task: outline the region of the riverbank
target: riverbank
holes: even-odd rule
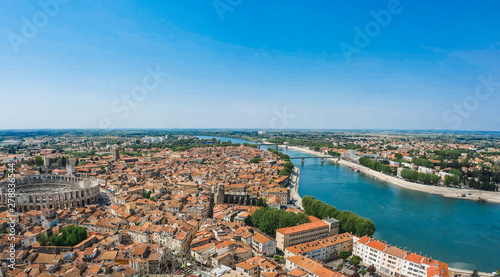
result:
[[[300,147],[294,146],[288,146],[288,149],[294,150],[322,157],[325,157],[337,162],[338,164],[349,167],[358,169],[362,172],[381,181],[407,189],[426,193],[437,194],[449,198],[451,198],[478,201],[480,197],[490,203],[500,203],[500,192],[483,191],[479,190],[453,188],[419,184],[403,180],[396,177],[390,176],[361,165],[340,159],[338,160],[329,155],[327,155],[314,151]]]

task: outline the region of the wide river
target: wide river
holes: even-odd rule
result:
[[[500,204],[480,203],[468,200],[451,199],[436,195],[413,191],[377,181],[366,175],[352,171],[346,167],[330,163],[321,166],[320,159],[306,159],[303,166],[300,160],[291,160],[300,170],[299,192],[301,196],[309,195],[334,206],[341,210],[349,210],[374,221],[376,228],[375,237],[386,242],[448,263],[451,268],[471,269],[475,265],[479,271],[490,272],[496,271],[500,265]],[[280,151],[292,157],[313,155],[281,148]],[[231,138],[218,138],[217,139],[239,143],[248,141]]]

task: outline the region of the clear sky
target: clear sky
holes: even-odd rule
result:
[[[51,128],[223,128],[400,129],[500,130],[500,1],[425,1],[421,0],[357,1],[294,1],[227,0],[137,1],[57,0],[23,1],[0,1],[0,90],[1,94],[0,129]]]

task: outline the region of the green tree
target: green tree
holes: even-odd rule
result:
[[[463,173],[459,170],[454,168],[450,170],[450,173],[455,175],[459,177],[462,177],[463,175]]]
[[[474,265],[473,270],[473,272],[471,276],[472,277],[479,277],[478,271],[476,267]]]
[[[365,269],[362,269],[360,273],[363,277],[367,272]]]
[[[289,169],[285,168],[284,167],[281,171],[280,169],[279,175],[282,176],[289,176],[291,175],[291,171]]]
[[[237,216],[237,213],[233,213],[230,218],[230,222],[234,222],[234,218]]]
[[[454,186],[458,185],[459,181],[459,180],[458,176],[454,175],[446,175],[444,180],[444,184],[447,186]]]
[[[432,174],[431,179],[431,183],[434,184],[438,184],[439,180],[440,180],[439,176],[435,174]]]
[[[342,251],[341,253],[340,251],[339,257],[345,261],[350,255],[348,251]]]
[[[330,150],[329,149],[328,154],[334,157],[338,157],[342,155],[341,154],[337,152]]]
[[[56,245],[56,242],[58,235],[54,233],[49,239],[49,240],[51,244],[52,245]]]
[[[77,244],[86,239],[87,239],[87,232],[85,228],[83,227],[76,226],[72,225],[69,225],[65,228],[63,228],[60,234],[53,234],[49,239],[50,242],[52,246],[73,246]]]
[[[350,211],[339,211],[334,207],[312,197],[308,196],[304,196],[302,200],[302,205],[306,213],[322,219],[327,218],[334,218],[338,220],[340,224],[340,228],[342,232],[350,232],[359,236],[363,236],[365,235],[372,236],[375,231],[375,224],[370,219],[361,217]]]
[[[42,157],[38,156],[36,156],[35,159],[35,164],[38,166],[42,166],[44,163]]]
[[[39,239],[38,241],[41,246],[46,246],[48,241],[48,240],[45,234],[42,234]]]
[[[256,205],[257,206],[267,208],[268,206],[266,202],[266,199],[262,197],[258,199]]]
[[[396,160],[397,158],[398,160],[403,158],[403,155],[399,153],[395,153]]]
[[[356,266],[362,261],[361,257],[357,256],[353,256],[350,260],[351,264],[352,264]]]
[[[253,158],[248,162],[251,163],[258,163],[263,160],[260,158],[255,157],[257,158]]]
[[[288,227],[302,224],[310,222],[310,221],[306,214],[302,213],[287,212],[283,210],[276,209],[268,207],[261,207],[254,212],[251,216],[251,224],[256,227],[261,231],[275,238],[276,233],[276,229]]]

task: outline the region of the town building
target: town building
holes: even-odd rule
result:
[[[301,255],[318,260],[328,260],[333,259],[339,257],[340,252],[346,251],[348,252],[352,252],[353,244],[353,236],[347,232],[342,234],[337,234],[337,235],[314,241],[300,244],[292,246],[286,248],[284,252],[286,258],[293,256]]]
[[[284,252],[287,247],[295,245],[313,241],[322,238],[324,238],[338,234],[339,226],[339,222],[334,219],[330,219],[320,220],[314,217],[310,217],[312,222],[296,226],[278,229],[276,231],[277,248]]]

